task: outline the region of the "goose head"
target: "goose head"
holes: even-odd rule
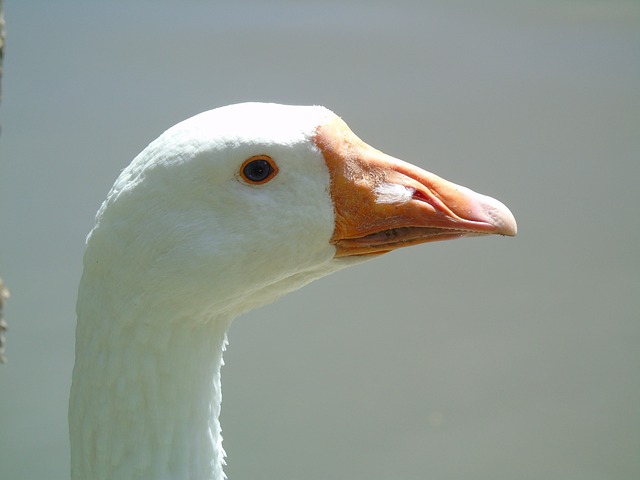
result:
[[[89,236],[84,269],[98,269],[115,276],[126,290],[142,288],[151,302],[165,304],[165,308],[187,308],[237,314],[266,303],[317,278],[347,266],[402,247],[432,241],[487,234],[515,235],[515,218],[502,203],[452,183],[374,149],[358,138],[340,118],[324,107],[245,103],[211,110],[179,123],[150,144],[121,174],[98,213],[94,230]]]

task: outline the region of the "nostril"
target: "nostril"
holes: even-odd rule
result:
[[[423,193],[418,190],[415,190],[413,193],[413,198],[427,203],[430,203],[427,197]]]

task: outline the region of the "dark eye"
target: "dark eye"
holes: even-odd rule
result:
[[[244,167],[243,172],[245,177],[251,181],[258,182],[264,181],[270,174],[272,170],[271,164],[265,160],[253,160]]]
[[[257,155],[246,160],[242,165],[240,173],[243,179],[247,182],[253,184],[262,184],[267,182],[277,174],[278,170],[274,161],[268,155]]]

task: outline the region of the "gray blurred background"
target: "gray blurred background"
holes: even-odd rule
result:
[[[507,203],[519,221],[519,237],[461,240],[406,249],[327,278],[234,322],[223,372],[223,427],[230,479],[514,479],[640,479],[640,193],[640,2],[631,0],[413,1],[114,2],[5,0],[8,35],[0,112],[0,273],[13,294],[7,306],[9,363],[0,367],[0,476],[3,480],[68,479],[67,401],[73,358],[76,293],[84,242],[95,212],[121,169],[160,132],[188,116],[217,106],[248,100],[325,105],[340,114],[358,135],[379,149]]]

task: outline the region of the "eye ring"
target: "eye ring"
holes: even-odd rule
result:
[[[240,169],[240,176],[246,183],[254,185],[259,185],[269,182],[278,172],[278,168],[274,160],[269,155],[255,155],[244,161]]]

